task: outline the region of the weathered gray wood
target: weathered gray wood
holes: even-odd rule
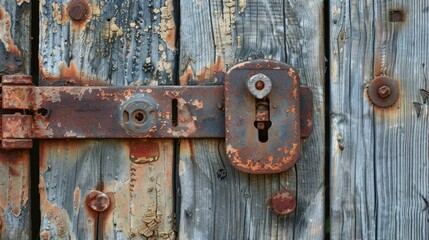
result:
[[[186,239],[321,239],[324,235],[324,138],[325,134],[324,127],[323,62],[323,1],[203,1],[185,0],[181,2],[180,55],[180,84],[223,84],[223,73],[237,62],[250,59],[261,58],[275,59],[287,62],[300,70],[303,84],[308,84],[314,92],[314,120],[315,128],[312,137],[304,143],[303,155],[295,168],[284,174],[257,176],[240,173],[230,166],[224,155],[225,148],[223,140],[182,140],[180,144],[179,178],[180,182],[180,218],[179,239]],[[274,192],[284,188],[294,191],[297,196],[298,206],[296,214],[286,217],[278,217],[267,205],[267,201]]]
[[[47,141],[41,143],[41,195],[43,202],[42,215],[41,238],[46,239],[67,236],[75,236],[80,239],[93,238],[111,239],[142,238],[174,238],[173,193],[173,141],[157,141],[159,148],[159,159],[153,163],[140,165],[130,162],[130,147],[136,145],[143,149],[146,143],[142,142],[119,140],[91,141]],[[175,62],[175,29],[173,0],[126,1],[118,0],[108,1],[96,0],[89,3],[82,1],[90,8],[88,20],[75,22],[68,16],[67,8],[72,1],[60,0],[41,0],[40,29],[40,84],[45,85],[113,85],[173,84]],[[96,214],[85,207],[83,200],[90,188],[107,192],[113,202],[110,209],[100,214]],[[58,210],[58,220],[53,221],[51,207]],[[76,207],[75,202],[81,202]],[[50,171],[46,171],[45,164]],[[75,201],[72,196],[77,196]]]
[[[332,131],[331,138],[331,207],[331,238],[336,239],[429,239],[428,212],[429,184],[428,150],[428,109],[420,94],[420,89],[428,90],[427,67],[429,60],[428,37],[429,29],[427,25],[429,18],[427,1],[406,0],[378,1],[349,1],[331,0],[330,12],[331,100],[331,109],[330,122]],[[400,87],[400,98],[395,106],[387,109],[376,108],[368,100],[365,89],[370,80],[379,75],[387,75],[397,80]],[[389,13],[392,9],[404,12],[403,22],[389,22]],[[422,113],[418,115],[413,103],[422,108]]]
[[[30,204],[31,198],[29,197],[30,185],[30,162],[28,151],[24,150],[12,151],[6,151],[0,150],[0,239],[28,239],[31,235]],[[16,72],[30,74],[30,60],[31,56],[30,35],[30,7],[29,0],[24,1],[22,0],[15,1],[5,0],[0,0],[0,75],[18,73]]]
[[[172,179],[173,167],[173,146],[172,141],[157,141],[136,140],[62,141],[53,140],[42,142],[40,147],[41,151],[40,174],[40,188],[42,220],[41,239],[50,239],[54,237],[78,239],[119,239],[153,237],[173,238],[172,224],[174,224]],[[106,211],[98,214],[92,210],[86,205],[85,198],[88,192],[94,188],[106,193],[110,197],[111,205]],[[157,144],[159,151],[157,161],[141,164],[131,161],[134,154],[133,149],[144,149],[147,144]]]

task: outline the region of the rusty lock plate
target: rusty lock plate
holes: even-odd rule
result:
[[[270,60],[257,60],[239,64],[232,68],[227,75],[225,85],[226,149],[228,158],[231,164],[241,171],[254,174],[278,173],[286,171],[294,165],[300,156],[301,144],[301,137],[307,137],[311,131],[311,114],[312,106],[311,91],[306,87],[301,91],[299,73],[287,64]],[[264,87],[268,83],[273,90],[264,93]],[[307,106],[301,117],[301,103]],[[255,82],[255,87],[249,86]],[[301,131],[301,118],[303,125]],[[255,89],[261,91],[255,93]]]

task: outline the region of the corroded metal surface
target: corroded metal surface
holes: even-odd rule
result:
[[[295,198],[291,192],[287,190],[282,190],[272,195],[271,204],[273,209],[277,214],[282,215],[287,215],[295,211],[296,207],[296,202]]]
[[[227,156],[231,164],[239,170],[244,172],[256,174],[278,173],[286,171],[293,166],[300,156],[300,97],[299,74],[292,68],[286,64],[280,62],[269,60],[256,60],[258,61],[247,62],[239,64],[234,67],[228,72],[225,84],[226,144]],[[269,117],[272,125],[268,130],[268,138],[266,142],[261,142],[259,138],[260,130],[255,125],[255,114],[256,99],[249,91],[247,87],[246,80],[258,74],[263,74],[271,80],[273,90],[268,94],[269,104]]]
[[[175,87],[171,86],[147,87],[44,87],[22,86],[3,86],[3,109],[15,110],[22,109],[28,109],[33,111],[33,128],[32,138],[46,139],[53,138],[222,138],[224,134],[224,112],[216,106],[223,103],[223,86],[197,87]],[[134,134],[123,127],[123,109],[128,100],[137,96],[153,99],[158,110],[152,127],[145,133],[138,133]],[[8,121],[8,126],[15,126],[7,131],[22,132],[28,127],[23,124],[15,124]],[[173,125],[173,99],[177,99],[177,122]]]
[[[31,139],[102,138],[222,138],[226,136],[228,157],[235,167],[243,171],[251,173],[272,173],[285,171],[295,163],[300,154],[300,146],[299,137],[308,137],[312,130],[312,97],[310,88],[299,86],[299,75],[294,69],[283,63],[272,61],[259,60],[238,65],[230,71],[225,86],[178,86],[132,87],[55,86],[45,87],[31,86],[31,77],[24,75],[2,76],[2,108],[1,129],[2,147],[7,149],[32,147]],[[263,82],[260,77],[252,83],[255,91],[263,90],[272,85],[273,91],[267,91],[268,96],[257,100],[248,89],[248,80],[255,76],[264,76],[268,80]],[[261,132],[268,132],[268,136],[260,137]],[[224,104],[228,113],[226,122]],[[224,90],[228,100],[224,101]],[[225,125],[228,131],[225,135]],[[148,161],[140,159],[135,161]]]
[[[367,90],[368,96],[370,100],[376,107],[385,108],[393,106],[396,102],[399,96],[399,88],[396,82],[392,79],[386,76],[379,76],[370,82]]]
[[[97,190],[91,190],[87,195],[85,199],[85,201],[88,207],[97,212],[103,212],[109,208],[110,204],[110,200],[108,195],[107,194]]]
[[[313,119],[312,115],[313,107],[313,96],[310,88],[305,86],[301,86],[300,89],[301,98],[300,96],[301,112],[301,138],[305,138],[309,137],[313,130],[313,123],[312,119]]]

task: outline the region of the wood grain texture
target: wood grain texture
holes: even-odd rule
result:
[[[331,0],[330,12],[331,100],[331,109],[330,122],[332,131],[331,144],[331,238],[336,239],[429,239],[429,214],[428,203],[429,193],[428,112],[427,103],[422,98],[421,89],[428,90],[428,38],[429,4],[425,1],[410,0],[372,1],[341,1]],[[395,106],[387,109],[379,109],[371,104],[366,95],[366,87],[370,80],[379,75],[384,75],[394,78],[400,86],[400,97]],[[403,12],[403,21],[397,22],[390,21],[390,11]]]
[[[306,140],[303,145],[302,156],[295,168],[282,174],[254,176],[240,173],[231,167],[226,159],[224,142],[217,140],[181,140],[180,145],[180,160],[178,166],[180,186],[180,216],[179,239],[322,239],[324,234],[324,144],[319,143],[324,141],[324,89],[323,85],[324,65],[322,1],[212,1],[186,0],[181,2],[180,50],[180,84],[222,84],[224,73],[237,62],[259,58],[275,59],[289,63],[301,72],[301,83],[310,85],[314,94],[314,131],[310,139]],[[295,214],[287,217],[278,217],[267,205],[267,201],[274,192],[285,188],[291,190],[297,195],[298,208]]]
[[[6,151],[0,150],[0,239],[30,239],[31,233],[30,203],[31,199],[29,196],[30,188],[30,157],[27,150],[13,151]],[[30,0],[22,1],[0,0],[0,75],[6,74],[21,73],[30,74],[30,69],[31,48],[30,43]]]
[[[159,148],[159,160],[146,164],[136,164],[130,161],[132,145],[146,149],[149,143],[121,140],[107,140],[87,141],[47,141],[41,143],[40,188],[42,204],[42,214],[41,239],[49,239],[63,236],[84,239],[90,238],[111,239],[137,239],[174,238],[173,191],[173,141],[156,141]],[[40,1],[40,41],[39,45],[40,81],[41,85],[152,85],[173,83],[176,51],[175,43],[176,39],[175,13],[172,0],[126,1],[115,0],[111,1],[94,0],[89,2],[77,0],[87,7],[87,20],[77,21],[71,20],[67,10],[73,1],[51,0]],[[110,194],[111,206],[106,212],[97,214],[87,209],[82,201],[89,189],[98,189]]]
[[[40,182],[39,187],[41,198],[42,223],[40,235],[42,239],[61,238],[84,239],[108,239],[175,238],[171,227],[174,222],[173,209],[173,192],[172,188],[173,156],[172,141],[122,140],[107,140],[57,141],[51,140],[41,142]],[[98,213],[89,208],[85,201],[86,196],[93,188],[106,193],[110,199],[110,207],[102,213]],[[157,159],[143,164],[135,162],[136,149],[145,149],[149,145],[156,144],[158,150]]]

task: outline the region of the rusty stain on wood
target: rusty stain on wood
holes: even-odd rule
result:
[[[80,206],[81,192],[79,187],[76,187],[74,191],[74,195],[73,193],[74,198],[73,202],[74,208],[74,214],[78,214]]]
[[[63,61],[59,61],[58,68],[59,74],[55,75],[51,74],[48,70],[43,69],[42,64],[43,61],[42,56],[39,56],[39,67],[41,78],[45,80],[48,85],[54,85],[77,86],[107,86],[112,85],[104,81],[96,79],[86,75],[83,71],[78,69],[74,60],[70,60],[69,66]]]
[[[223,79],[216,79],[220,72],[223,75],[226,71],[225,61],[221,57],[217,57],[214,63],[206,66],[194,73],[194,65],[193,61],[189,61],[186,67],[183,71],[183,73],[180,77],[179,81],[180,85],[186,85],[190,84],[197,82],[198,84],[215,83],[222,83]]]
[[[9,13],[1,6],[0,7],[0,39],[4,46],[7,52],[8,52],[15,56],[21,56],[21,52],[15,44],[11,36],[10,30],[11,24],[11,17]]]
[[[173,15],[174,11],[173,2],[173,0],[166,0],[165,2],[165,6],[161,7],[160,9],[161,15],[161,19],[159,27],[159,33],[162,39],[170,50],[176,50],[176,27]]]
[[[151,162],[155,161],[159,159],[159,147],[157,142],[149,141],[141,141],[137,142],[133,141],[129,143],[130,151],[130,160],[134,163],[138,164],[142,164]]]

